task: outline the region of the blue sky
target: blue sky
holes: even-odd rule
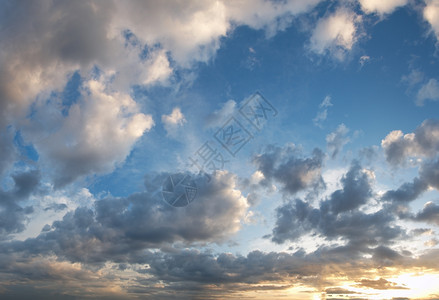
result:
[[[436,299],[439,294],[439,203],[438,199],[439,179],[439,1],[433,0],[255,1],[76,1],[1,2],[0,17],[0,289],[1,299],[26,299],[30,296],[45,299],[189,299],[258,298],[329,299],[338,297],[376,299]],[[187,206],[175,207],[163,200],[163,183],[182,176],[187,176],[186,186],[196,186],[196,195]],[[227,162],[215,169],[190,167],[190,162],[207,144]],[[235,120],[251,138],[240,147],[241,134],[223,142],[235,149],[232,156],[220,142],[232,128],[229,120]],[[250,106],[264,116],[264,124],[257,131],[240,112]],[[189,197],[177,183],[175,195]],[[258,111],[258,103],[272,110]]]

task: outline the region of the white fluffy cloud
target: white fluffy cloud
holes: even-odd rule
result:
[[[439,122],[435,120],[426,120],[412,133],[405,134],[400,130],[395,130],[391,132],[382,140],[381,145],[385,152],[387,161],[392,164],[397,165],[405,163],[407,158],[412,157],[433,157],[438,154],[439,146]]]
[[[124,161],[134,143],[147,131],[154,125],[152,117],[139,112],[139,108],[137,104],[129,95],[107,90],[103,82],[95,80],[88,80],[83,86],[81,100],[71,106],[66,117],[62,117],[61,112],[50,108],[45,105],[37,109],[36,113],[37,119],[31,121],[25,132],[28,139],[33,142],[37,150],[48,164],[54,167],[55,184],[62,185],[71,182],[80,176],[95,173],[109,172],[119,163]]]
[[[435,34],[437,39],[439,40],[439,0],[426,0],[426,5],[423,12],[424,18],[428,21],[431,26],[433,31]]]
[[[165,49],[170,51],[173,58],[179,65],[188,66],[194,61],[207,61],[213,56],[220,45],[220,38],[225,36],[233,28],[233,24],[247,25],[257,29],[265,28],[270,34],[274,34],[277,30],[285,28],[291,20],[291,16],[307,11],[316,5],[321,0],[306,0],[282,2],[275,2],[259,0],[255,1],[235,1],[231,2],[219,1],[205,1],[196,0],[187,2],[171,1],[158,2],[154,1],[144,1],[116,2],[116,9],[118,14],[114,16],[111,32],[115,35],[122,30],[129,29],[145,43],[152,45],[158,43]]]
[[[386,14],[390,13],[398,7],[406,5],[408,2],[408,0],[359,0],[360,3],[363,11],[367,13],[371,13]]]
[[[334,13],[319,20],[312,33],[310,44],[310,49],[317,54],[322,54],[329,53],[338,59],[342,60],[344,57],[347,50],[351,50],[357,39],[357,24],[360,17],[356,15],[352,12],[343,8],[340,8]]]
[[[186,120],[184,116],[179,107],[175,107],[169,115],[162,115],[161,119],[164,126],[166,130],[169,135],[173,135],[175,134],[178,127],[183,126],[184,123],[186,123]]]
[[[43,0],[39,3],[5,2],[0,5],[1,39],[0,50],[0,149],[5,150],[0,163],[0,172],[9,167],[6,160],[13,159],[13,147],[3,146],[11,143],[11,134],[4,129],[12,124],[14,130],[21,130],[33,105],[44,101],[64,88],[74,72],[79,72],[82,78],[88,78],[95,68],[112,76],[112,80],[105,83],[105,87],[92,82],[90,99],[70,108],[69,116],[64,120],[59,108],[60,102],[46,102],[47,117],[43,123],[32,127],[33,136],[28,135],[28,142],[34,142],[39,154],[66,174],[59,182],[66,182],[86,173],[110,170],[125,157],[140,133],[152,127],[152,120],[143,114],[117,115],[111,114],[129,103],[124,99],[119,107],[111,97],[127,99],[130,88],[134,85],[166,84],[176,68],[188,68],[197,62],[208,62],[220,47],[220,41],[237,25],[247,25],[253,28],[265,30],[269,36],[287,27],[294,16],[312,9],[320,0],[303,0],[287,2],[257,1],[163,1],[143,1],[115,2],[87,1],[75,2]],[[107,135],[108,128],[123,131],[126,137]],[[100,115],[95,118],[85,111],[85,107]],[[109,109],[110,114],[106,116],[98,107]],[[34,137],[49,137],[45,142]],[[89,162],[90,157],[99,157],[97,161]],[[108,127],[111,119],[115,127]],[[104,136],[110,139],[104,142]],[[115,142],[111,147],[106,146]]]

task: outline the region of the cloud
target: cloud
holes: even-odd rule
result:
[[[184,299],[205,298],[207,293],[209,298],[242,297],[242,293],[250,291],[266,291],[270,296],[290,294],[297,283],[318,292],[337,283],[329,277],[336,271],[349,279],[358,280],[360,276],[366,277],[369,272],[379,267],[381,271],[385,271],[385,267],[379,266],[376,262],[359,257],[355,259],[343,256],[343,249],[331,249],[323,247],[307,255],[301,250],[292,253],[252,251],[246,255],[236,255],[229,253],[215,253],[190,249],[175,249],[169,252],[155,251],[146,251],[133,258],[137,262],[114,264],[108,263],[104,266],[86,266],[79,264],[60,261],[53,257],[46,258],[28,257],[19,258],[15,257],[0,262],[0,267],[8,273],[2,273],[3,298],[9,299],[9,295],[13,295],[15,299],[27,299],[31,295],[37,299],[55,299],[85,298],[89,296],[116,299],[134,299],[139,298],[166,299],[178,297]],[[19,281],[15,279],[28,276],[28,280]],[[61,286],[63,291],[63,297],[57,292]],[[35,286],[39,286],[38,290],[33,291]],[[363,266],[359,271],[358,265]]]
[[[359,208],[367,204],[373,195],[369,176],[357,162],[353,162],[350,169],[341,180],[342,188],[335,191],[327,198],[321,201],[318,207],[314,207],[309,203],[299,199],[289,201],[276,209],[276,224],[272,233],[272,240],[276,243],[283,243],[288,240],[295,241],[305,234],[316,233],[328,240],[335,240],[341,238],[347,241],[347,245],[357,251],[370,252],[369,247],[381,244],[385,245],[404,235],[404,230],[392,223],[395,219],[392,213],[384,208],[372,213],[363,212]]]
[[[403,6],[405,6],[408,2],[408,0],[390,0],[386,1],[374,0],[359,0],[362,10],[367,13],[376,13],[381,15],[385,14],[389,14],[393,12],[396,8]]]
[[[423,106],[426,100],[437,101],[439,100],[439,84],[437,80],[435,79],[430,79],[428,82],[421,87],[417,94],[416,100],[416,104],[419,106]]]
[[[439,148],[439,121],[435,120],[425,120],[413,133],[405,134],[399,130],[392,131],[382,140],[381,145],[385,152],[386,158],[389,163],[395,166],[404,164],[409,157],[417,157],[421,158],[424,157],[431,158],[438,154]]]
[[[81,79],[88,78],[96,69],[112,78],[105,84],[105,95],[128,95],[132,86],[143,85],[147,87],[168,83],[176,69],[190,68],[196,62],[209,62],[219,48],[223,37],[227,36],[238,24],[266,30],[267,35],[273,35],[279,30],[285,29],[296,15],[310,10],[321,1],[274,2],[261,0],[252,2],[194,1],[182,3],[178,1],[162,2],[149,1],[111,2],[67,2],[47,0],[38,5],[15,2],[2,2],[0,12],[2,29],[0,36],[0,92],[0,172],[10,167],[14,156],[14,148],[9,144],[16,130],[21,130],[22,124],[27,122],[33,107],[45,102],[46,110],[58,115],[59,107],[64,99],[46,101],[55,94],[59,95],[74,73],[80,74]],[[51,124],[47,122],[41,126],[33,125],[32,135],[42,137],[49,135],[49,146],[27,135],[27,142],[36,143],[35,148],[41,152],[43,159],[58,167],[57,175],[64,172],[55,184],[62,185],[86,174],[107,172],[124,159],[135,142],[129,131],[125,140],[117,140],[114,154],[109,146],[103,149],[90,142],[84,127],[76,130],[66,128],[73,118],[69,116],[64,120],[54,120],[55,116],[50,116]],[[152,125],[152,120],[144,120],[140,114],[133,117],[139,132],[143,129],[148,130]],[[87,118],[79,104],[70,108],[70,114],[82,114],[81,118]],[[89,149],[76,147],[75,154],[71,151],[75,142]],[[71,141],[61,137],[62,133],[74,135]],[[6,127],[11,125],[11,132],[7,132]],[[73,163],[76,159],[82,160],[77,164]],[[65,155],[61,153],[61,148],[66,150]]]
[[[421,165],[419,171],[419,175],[412,180],[412,182],[406,182],[401,185],[398,189],[394,190],[390,190],[384,193],[381,200],[390,201],[394,201],[395,203],[402,204],[407,203],[413,201],[417,199],[426,191],[430,188],[435,188],[433,189],[439,190],[439,160],[433,161],[429,160],[431,161],[427,161]],[[407,217],[407,214],[404,214],[399,217]]]
[[[221,125],[226,119],[228,117],[232,116],[235,111],[236,107],[236,102],[233,100],[228,100],[228,101],[224,103],[220,109],[215,111],[209,115],[206,119],[207,126],[210,128],[213,127],[217,127]]]
[[[390,200],[398,202],[410,202],[417,199],[421,194],[427,190],[428,184],[423,180],[418,179],[420,178],[416,178],[411,182],[407,182],[403,184],[397,189],[388,191],[383,195],[382,200]]]
[[[439,1],[437,0],[426,0],[426,5],[424,8],[423,14],[424,18],[428,21],[434,34],[436,35],[436,39],[439,40]]]
[[[364,204],[368,201],[372,195],[372,190],[368,173],[363,170],[357,161],[354,161],[346,175],[342,177],[340,181],[342,184],[343,188],[332,193],[328,201],[326,202],[334,213],[337,214],[341,212],[347,211],[355,209]]]
[[[5,191],[0,188],[0,241],[6,238],[9,234],[22,232],[25,228],[25,224],[28,218],[28,215],[33,212],[33,206],[24,206],[19,203],[21,202],[25,202],[30,195],[38,191],[41,177],[39,170],[31,170],[25,172],[17,173],[12,175],[13,185],[10,189]]]
[[[175,107],[172,111],[170,115],[162,115],[161,119],[164,126],[169,136],[170,135],[175,135],[178,128],[178,127],[183,126],[186,121],[185,117],[184,116],[179,107]]]
[[[350,140],[348,136],[347,135],[349,131],[349,130],[344,124],[340,124],[335,131],[331,133],[326,136],[326,141],[328,150],[331,152],[331,157],[334,159],[342,149],[344,145],[346,145]]]
[[[357,285],[357,287],[365,287],[374,289],[378,290],[399,289],[408,289],[407,287],[401,286],[396,283],[387,280],[383,278],[376,279],[378,280],[362,279]]]
[[[424,221],[437,225],[439,225],[439,206],[435,203],[431,202],[427,202],[421,211],[417,213],[414,219],[418,221]]]
[[[410,89],[412,88],[423,81],[425,76],[424,73],[416,69],[412,69],[408,75],[406,75],[402,76],[401,81],[408,84],[408,88]]]
[[[150,45],[159,44],[171,53],[172,57],[179,65],[187,67],[194,61],[208,62],[220,46],[220,38],[225,36],[233,29],[232,24],[246,25],[256,29],[265,29],[268,35],[274,35],[278,30],[282,30],[291,22],[292,16],[308,11],[317,4],[319,0],[310,1],[280,2],[271,2],[259,0],[251,3],[245,1],[233,2],[213,1],[192,1],[184,4],[177,1],[159,3],[148,1],[133,1],[128,4],[116,3],[117,14],[113,20],[112,25],[113,30],[117,33],[120,29],[128,28],[144,43]]]
[[[312,33],[309,46],[311,51],[321,55],[328,53],[339,60],[343,60],[347,51],[351,50],[358,37],[357,36],[358,32],[357,25],[360,17],[356,15],[352,12],[343,8],[340,8],[334,13],[319,20]]]
[[[321,171],[324,155],[320,149],[315,149],[312,154],[312,157],[302,158],[301,151],[293,145],[289,145],[284,147],[268,146],[265,152],[254,157],[253,162],[264,177],[261,181],[262,185],[270,186],[273,180],[282,184],[282,189],[284,192],[292,195],[302,190],[312,187],[318,189],[325,185],[321,176]]]
[[[357,292],[356,292],[341,288],[329,288],[325,290],[325,293],[328,295],[344,295],[357,294]]]
[[[236,187],[236,176],[223,171],[214,174],[209,184],[201,177],[197,179],[197,199],[187,207],[178,208],[170,206],[157,194],[150,192],[137,193],[125,198],[116,198],[110,197],[95,201],[92,207],[79,206],[76,210],[66,213],[62,220],[53,222],[51,226],[35,238],[30,238],[14,246],[21,251],[26,251],[30,253],[46,255],[53,252],[58,256],[73,262],[84,262],[95,263],[109,261],[126,261],[126,254],[135,254],[149,248],[157,248],[178,242],[185,243],[189,245],[198,242],[223,242],[239,230],[247,214],[248,203],[246,199]],[[168,174],[159,175],[163,182]],[[157,185],[156,190],[161,188]]]
[[[11,133],[6,130],[2,130],[1,127],[0,128],[0,176],[11,166],[16,156],[16,151],[14,147],[12,142],[13,138]],[[0,121],[0,126],[1,126],[2,125]]]
[[[132,145],[147,131],[155,124],[151,116],[139,112],[138,105],[129,95],[111,91],[105,86],[105,82],[92,79],[84,82],[81,92],[81,99],[69,107],[67,116],[63,118],[61,110],[50,111],[44,103],[41,107],[37,107],[34,118],[30,120],[28,125],[23,133],[27,140],[32,141],[35,147],[45,163],[53,167],[54,172],[53,176],[56,186],[61,186],[70,183],[79,177],[95,173],[103,173],[112,171],[117,164],[122,163],[130,152]]]
[[[359,62],[361,67],[362,67],[370,61],[370,56],[366,55],[364,55],[360,57]]]
[[[334,105],[331,102],[331,97],[327,95],[319,106],[319,110],[316,116],[313,120],[314,124],[319,127],[322,127],[322,123],[326,120],[329,106],[330,107]]]

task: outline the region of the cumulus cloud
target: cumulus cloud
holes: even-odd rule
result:
[[[321,188],[324,184],[321,174],[321,170],[324,156],[323,152],[319,149],[314,150],[311,157],[303,158],[300,150],[293,145],[288,145],[284,147],[269,146],[264,153],[257,155],[253,158],[253,163],[257,166],[258,170],[262,173],[263,177],[260,184],[270,186],[273,180],[281,183],[283,191],[292,195],[302,190],[312,187],[316,189]]]
[[[0,176],[4,174],[2,173],[7,170],[11,165],[16,155],[12,140],[13,140],[12,134],[6,130],[2,130],[0,127]],[[0,125],[1,127],[1,122]]]
[[[385,152],[386,158],[389,163],[393,165],[403,165],[409,157],[416,157],[421,158],[425,157],[430,158],[436,156],[439,150],[439,121],[435,120],[425,120],[413,133],[403,134],[403,132],[399,130],[392,131],[382,140],[381,145]]]
[[[40,173],[37,169],[29,171],[18,173],[12,175],[13,185],[10,189],[6,190],[0,189],[0,240],[6,238],[9,234],[21,232],[25,229],[25,223],[29,214],[33,212],[33,206],[25,206],[20,203],[25,201],[32,193],[37,192],[40,181]]]
[[[344,59],[346,52],[351,50],[358,37],[357,36],[358,31],[357,26],[360,17],[356,15],[351,11],[341,8],[331,15],[324,17],[317,22],[317,24],[312,33],[309,46],[311,51],[321,55],[327,53],[331,54],[336,58],[340,60]]]
[[[112,28],[116,33],[122,28],[128,28],[145,43],[151,45],[159,43],[166,49],[170,51],[174,60],[181,65],[187,66],[194,61],[208,61],[220,46],[220,38],[225,36],[232,28],[232,24],[247,25],[256,29],[265,29],[271,36],[278,30],[284,29],[291,21],[291,17],[314,7],[320,0],[285,2],[272,2],[259,0],[254,2],[240,1],[236,2],[210,1],[192,1],[188,3],[183,3],[176,1],[158,3],[151,1],[133,1],[128,4],[118,2],[116,4],[118,15],[113,19]]]
[[[331,133],[326,136],[326,141],[328,150],[331,152],[331,158],[335,158],[342,149],[349,141],[350,140],[348,136],[347,135],[349,131],[349,130],[344,124],[340,124],[335,131]]]
[[[276,209],[276,224],[273,230],[272,240],[277,243],[283,243],[288,240],[295,241],[303,235],[309,233],[316,233],[329,240],[342,238],[358,250],[367,252],[370,246],[383,245],[390,243],[404,234],[404,230],[393,224],[395,217],[385,209],[381,209],[373,213],[367,213],[360,210],[371,198],[373,194],[369,176],[357,162],[353,162],[351,168],[341,180],[342,188],[335,191],[327,198],[321,201],[318,207],[314,207],[309,203],[299,199],[289,201]]]
[[[439,82],[435,79],[430,79],[428,82],[421,87],[417,94],[416,100],[416,104],[419,106],[423,106],[425,101],[427,100],[434,101],[438,101],[439,99]]]
[[[128,95],[106,89],[105,82],[92,79],[84,83],[79,101],[70,106],[67,117],[63,117],[60,110],[50,111],[44,102],[36,111],[35,118],[31,120],[24,133],[27,139],[33,143],[45,162],[55,170],[54,178],[56,186],[61,186],[69,183],[81,176],[93,173],[102,173],[111,171],[119,163],[124,161],[134,143],[142,136],[144,132],[150,130],[154,123],[151,116],[140,113],[137,103]]]
[[[360,3],[363,11],[367,13],[376,13],[381,15],[386,14],[388,14],[392,12],[397,8],[403,6],[405,6],[408,2],[408,0],[390,0],[386,1],[374,0],[359,0]]]
[[[382,198],[385,200],[390,200],[398,202],[408,202],[412,201],[416,199],[428,188],[428,184],[423,180],[418,179],[420,178],[416,178],[411,182],[407,182],[401,185],[398,189],[394,190],[390,190],[385,193]]]
[[[0,46],[0,148],[1,152],[0,171],[6,169],[14,155],[14,148],[9,145],[11,138],[5,128],[12,124],[14,130],[20,130],[22,122],[27,119],[32,106],[51,97],[55,93],[60,93],[74,72],[87,79],[96,68],[113,78],[106,85],[108,95],[127,95],[133,85],[144,85],[165,84],[177,68],[188,68],[199,62],[208,62],[220,47],[221,38],[225,36],[237,25],[247,25],[256,29],[264,29],[269,36],[291,24],[293,17],[314,8],[321,0],[288,2],[256,1],[249,2],[195,1],[182,3],[178,1],[162,2],[151,1],[109,2],[79,2],[45,1],[38,3],[3,2],[0,11],[2,26],[0,37],[3,42]],[[110,153],[109,147],[99,149],[103,155],[97,155],[99,141],[85,145],[85,141],[90,142],[84,127],[74,130],[68,127],[72,121],[71,115],[85,113],[79,106],[74,105],[70,110],[70,115],[63,121],[54,121],[52,116],[53,123],[35,127],[32,134],[41,137],[49,135],[49,146],[27,136],[27,142],[36,143],[36,147],[44,159],[57,166],[60,172],[66,172],[55,184],[62,185],[91,172],[106,172],[126,156],[135,139],[131,133],[147,130],[152,126],[152,120],[145,120],[148,116],[139,114],[132,117],[136,122],[126,132],[128,138],[116,140],[117,153]],[[59,102],[46,101],[46,110],[57,114]],[[69,142],[61,137],[62,133],[74,135]],[[69,149],[75,148],[77,153],[68,150],[63,158],[60,148]],[[60,128],[56,134],[51,129]],[[36,133],[36,127],[43,131]],[[100,139],[105,134],[97,134]],[[99,162],[91,162],[90,157]],[[115,124],[120,125],[121,118]],[[76,117],[87,118],[83,115]],[[72,171],[65,171],[71,167]]]
[[[437,225],[439,225],[439,205],[435,203],[431,202],[427,202],[424,206],[422,210],[416,214],[414,219],[420,221],[424,221]]]
[[[439,160],[434,161],[427,161],[421,165],[418,176],[414,178],[411,182],[407,182],[403,183],[400,187],[395,190],[389,190],[383,194],[382,199],[388,201],[393,201],[397,203],[405,203],[410,202],[417,199],[426,191],[430,188],[435,188],[433,189],[439,190]]]
[[[436,36],[437,40],[439,40],[439,1],[437,0],[426,0],[426,5],[424,8],[423,15],[424,17],[429,23],[433,32]]]
[[[247,200],[236,187],[236,176],[224,171],[214,174],[209,184],[201,177],[197,179],[197,199],[187,207],[176,208],[169,205],[162,199],[151,192],[137,193],[125,198],[106,198],[95,201],[92,207],[81,206],[65,215],[62,220],[56,221],[36,238],[29,238],[17,247],[32,253],[48,254],[52,252],[73,262],[87,262],[118,261],[122,259],[126,253],[134,253],[150,248],[156,248],[177,242],[181,242],[189,244],[200,242],[223,242],[239,230],[246,216],[248,205]],[[168,174],[162,174],[158,177],[164,180]]]
[[[186,121],[185,117],[184,116],[179,107],[175,107],[169,115],[162,115],[161,119],[164,126],[168,134],[168,135],[174,136],[178,127],[183,126]]]

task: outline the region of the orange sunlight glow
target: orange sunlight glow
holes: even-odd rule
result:
[[[323,293],[316,293],[313,295],[313,299],[333,299],[338,298],[351,299],[355,298],[376,299],[389,299],[398,298],[421,299],[439,299],[439,274],[426,271],[422,271],[418,272],[412,272],[400,274],[395,276],[377,277],[372,280],[364,279],[371,282],[379,282],[380,280],[389,284],[389,287],[369,287],[359,284],[359,282],[345,282],[341,281],[335,288],[328,289]]]

